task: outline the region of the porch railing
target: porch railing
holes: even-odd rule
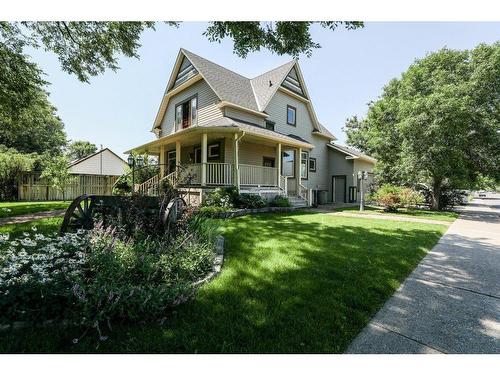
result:
[[[209,185],[233,185],[233,164],[229,163],[206,163],[206,183]]]
[[[277,169],[273,167],[266,167],[254,165],[249,165],[241,164],[239,165],[240,185],[247,186],[260,186],[258,187],[267,186],[278,186],[277,179]]]

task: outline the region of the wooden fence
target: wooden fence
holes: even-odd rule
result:
[[[71,200],[83,194],[104,195],[112,195],[112,187],[118,177],[114,176],[88,175],[75,175],[70,184],[67,185],[64,192],[64,199]],[[51,187],[46,180],[40,178],[38,174],[24,174],[21,179],[18,186],[18,199],[25,201],[41,201],[62,200],[63,196],[62,192]]]

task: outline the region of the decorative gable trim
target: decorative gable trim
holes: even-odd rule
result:
[[[299,96],[303,97],[307,99],[305,95],[295,67],[295,65],[294,65],[289,72],[281,84],[281,87],[283,87],[289,90],[295,94]]]
[[[170,88],[174,88],[185,82],[190,78],[198,74],[198,72],[189,59],[185,56],[184,56],[175,80],[172,87]]]

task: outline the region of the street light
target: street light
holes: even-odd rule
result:
[[[129,166],[132,170],[132,193],[134,192],[135,178],[135,165],[136,161],[134,156],[131,154],[130,154],[127,160]]]

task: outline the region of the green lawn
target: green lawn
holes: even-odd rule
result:
[[[13,238],[21,236],[23,232],[29,232],[33,226],[36,226],[39,233],[47,234],[51,234],[54,232],[59,232],[60,227],[62,223],[63,217],[54,217],[52,218],[46,218],[19,224],[9,224],[0,226],[0,233],[9,233],[12,239]]]
[[[67,328],[41,328],[0,333],[0,352],[142,352],[193,353],[341,353],[367,323],[432,246],[437,242],[447,227],[443,225],[343,217],[315,213],[299,212],[290,214],[267,214],[248,216],[221,222],[226,240],[226,256],[222,273],[198,292],[196,299],[169,313],[163,325],[153,323],[115,326],[107,341],[97,343],[95,333],[90,334],[76,345],[72,344],[72,339],[81,335],[80,331]]]
[[[71,202],[69,201],[48,201],[46,202],[0,202],[0,218],[9,217],[32,213],[44,211],[48,211],[62,209],[66,209]]]
[[[459,216],[459,213],[455,211],[432,211],[424,209],[407,209],[403,208],[399,209],[397,213],[384,212],[383,208],[375,206],[365,206],[365,211],[361,212],[359,210],[359,206],[352,207],[348,207],[336,208],[335,211],[356,211],[356,213],[365,214],[375,214],[392,215],[411,216],[425,219],[445,221],[452,222]]]

